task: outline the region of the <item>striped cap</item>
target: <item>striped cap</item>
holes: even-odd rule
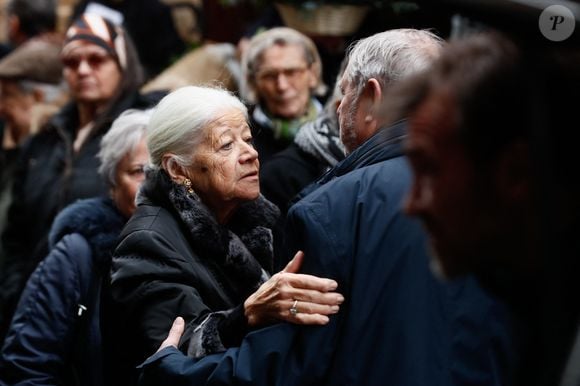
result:
[[[77,18],[67,30],[63,47],[63,54],[67,49],[67,45],[71,42],[78,40],[89,42],[104,48],[109,54],[115,58],[122,69],[126,69],[127,59],[125,40],[122,29],[116,26],[110,21],[97,14],[85,13]]]

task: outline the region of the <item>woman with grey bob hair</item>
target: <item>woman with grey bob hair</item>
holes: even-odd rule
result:
[[[113,123],[110,130],[103,138],[98,156],[101,161],[98,173],[103,177],[109,188],[109,193],[121,213],[128,218],[132,215],[135,209],[135,198],[137,190],[144,178],[144,170],[149,162],[148,152],[145,145],[146,129],[151,116],[152,110],[129,109],[120,115]]]
[[[127,154],[135,149],[138,145],[140,140],[146,136],[146,130],[152,113],[152,109],[145,110],[133,109],[129,109],[121,114],[113,123],[110,130],[102,139],[100,151],[97,156],[101,161],[99,168],[99,173],[105,180],[109,187],[113,188],[117,185],[116,174],[117,166]]]
[[[162,99],[153,113],[148,129],[148,144],[152,165],[137,197],[137,208],[122,234],[113,258],[111,290],[115,330],[111,341],[121,345],[112,349],[114,372],[120,376],[118,384],[135,384],[136,366],[159,347],[176,317],[181,315],[187,324],[185,337],[180,344],[181,351],[197,357],[224,350],[229,346],[236,345],[249,330],[277,321],[321,325],[329,323],[329,315],[336,313],[343,298],[336,292],[336,281],[296,273],[304,254],[299,252],[283,271],[271,277],[273,255],[271,229],[279,214],[278,208],[260,195],[258,154],[254,149],[245,106],[228,91],[205,87],[189,86],[178,89]]]
[[[102,162],[99,170],[110,188],[110,197],[98,197],[79,200],[63,209],[55,218],[49,234],[50,251],[30,276],[19,302],[0,356],[0,384],[15,384],[42,385],[49,384],[101,386],[110,384],[103,376],[106,372],[103,364],[101,330],[101,287],[108,284],[112,252],[123,227],[135,208],[135,194],[144,177],[143,168],[149,162],[145,140],[146,128],[151,111],[130,110],[115,120],[110,129],[103,137],[98,155]]]

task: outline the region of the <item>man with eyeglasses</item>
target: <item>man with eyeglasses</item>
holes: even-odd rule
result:
[[[322,105],[315,97],[324,94],[325,88],[322,82],[322,65],[318,51],[311,39],[297,31],[286,27],[277,27],[261,33],[252,38],[242,60],[242,77],[246,87],[242,88],[245,100],[253,105],[250,114],[254,140],[262,163],[266,162],[274,154],[290,145],[299,128],[305,123],[314,120],[322,109]]]

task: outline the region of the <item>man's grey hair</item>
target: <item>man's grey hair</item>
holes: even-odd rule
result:
[[[119,164],[125,156],[135,150],[141,140],[145,137],[148,124],[152,114],[152,109],[145,110],[131,109],[124,112],[113,122],[111,127],[101,140],[100,150],[97,156],[100,160],[99,172],[109,187],[115,187],[117,183],[116,178],[117,169]]]
[[[356,95],[360,94],[365,83],[371,78],[377,79],[382,87],[383,91],[391,84],[411,75],[425,70],[439,57],[443,44],[443,40],[434,34],[426,30],[404,29],[395,29],[376,34],[358,41],[349,47],[348,56],[348,64],[344,75],[356,91]]]
[[[217,88],[198,86],[187,86],[178,89],[165,96],[155,108],[148,127],[148,144],[152,169],[162,169],[163,155],[172,154],[171,161],[183,167],[187,167],[191,165],[193,155],[197,147],[205,138],[207,129],[228,110],[237,109],[248,119],[247,107],[235,96],[229,91]]]
[[[300,46],[303,50],[305,60],[308,66],[311,66],[317,78],[317,83],[312,91],[313,95],[322,96],[326,91],[326,87],[323,82],[322,77],[322,63],[316,46],[310,38],[296,30],[286,27],[276,27],[260,33],[256,35],[251,39],[242,59],[242,85],[241,83],[242,96],[246,101],[253,104],[258,103],[259,96],[256,93],[256,75],[260,70],[264,52],[268,49],[275,46]]]

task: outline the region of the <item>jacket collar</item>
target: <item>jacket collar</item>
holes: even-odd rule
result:
[[[321,186],[335,178],[346,174],[354,170],[403,155],[402,142],[406,134],[407,120],[401,120],[388,127],[380,129],[370,138],[346,158],[319,178],[317,181],[304,188],[293,201],[293,203],[298,201]]]

